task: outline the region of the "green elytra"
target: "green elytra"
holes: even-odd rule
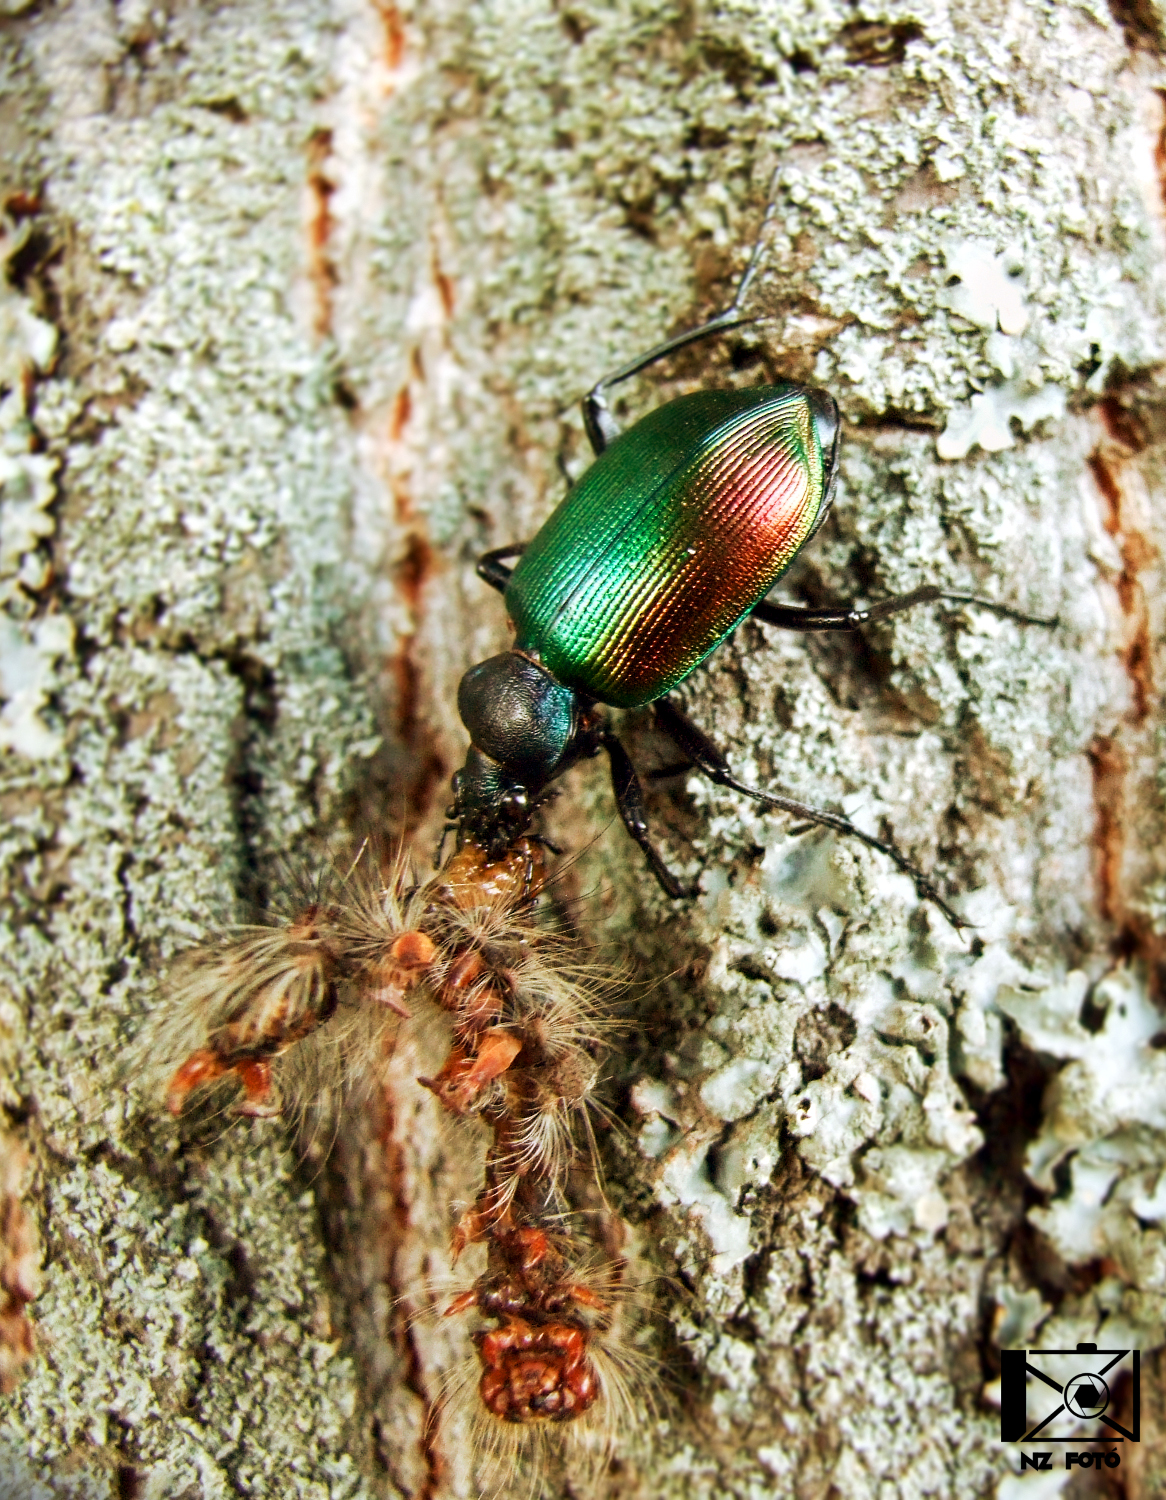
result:
[[[696,392],[657,408],[613,440],[555,510],[528,546],[507,585],[504,602],[516,629],[515,649],[536,659],[562,685],[608,705],[632,708],[661,698],[704,661],[768,592],[815,529],[825,492],[825,460],[805,389],[787,385]]]

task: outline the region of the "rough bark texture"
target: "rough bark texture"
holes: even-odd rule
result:
[[[856,637],[806,639],[747,624],[681,694],[745,776],[893,827],[975,926],[962,941],[882,858],[689,780],[658,785],[651,810],[673,866],[702,881],[697,903],[671,908],[618,828],[598,764],[567,777],[549,831],[574,851],[587,929],[636,963],[627,1039],[607,1090],[628,1131],[607,1144],[609,1186],[653,1274],[668,1398],[622,1445],[609,1493],[629,1496],[1050,1496],[1065,1476],[1014,1475],[992,1403],[1000,1345],[1131,1342],[1145,1351],[1144,1442],[1103,1478],[1075,1477],[1066,1493],[1163,1493],[1158,1347],[1166,1343],[1166,873],[1162,821],[1166,294],[1157,5],[746,0],[242,1],[229,5],[7,1],[0,6],[0,156],[8,254],[0,314],[0,659],[4,909],[0,956],[7,1259],[30,1282],[32,1215],[43,1252],[35,1352],[3,1410],[0,1493],[6,1497],[467,1496],[476,1493],[462,1423],[427,1424],[461,1333],[408,1315],[442,1272],[452,1203],[472,1194],[479,1140],[441,1131],[408,1027],[376,1104],[346,1121],[334,1150],[293,1148],[273,1122],[183,1132],[110,1080],[171,956],[241,897],[264,900],[285,857],[317,861],[370,819],[431,844],[464,742],[454,707],[458,675],[507,643],[501,604],[472,574],[477,552],[533,532],[586,454],[576,400],[600,373],[726,300],[778,171],[778,209],[752,305],[761,322],[629,389],[627,414],[697,383],[792,378],[828,385],[847,420],[840,493],[831,523],[780,587],[795,602],[873,599],[932,580],[1059,616],[1052,633],[969,610],[918,610]],[[635,714],[627,736],[645,766],[669,755]]]

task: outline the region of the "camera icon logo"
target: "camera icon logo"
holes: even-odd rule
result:
[[[1001,1350],[1001,1443],[1070,1443],[1074,1444],[1139,1442],[1140,1425],[1140,1351],[1133,1349],[1100,1349],[1093,1343],[1078,1343],[1075,1349]]]

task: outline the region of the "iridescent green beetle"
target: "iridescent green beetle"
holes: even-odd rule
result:
[[[503,594],[516,634],[513,648],[470,669],[459,684],[458,708],[472,741],[464,767],[453,778],[454,801],[449,814],[460,842],[473,841],[497,858],[526,832],[549,783],[578,759],[608,752],[619,813],[668,896],[687,894],[650,842],[639,777],[599,705],[627,708],[654,703],[657,721],[695,769],[764,805],[852,836],[887,855],[957,927],[964,925],[929,880],[892,842],[866,834],[840,815],[740,783],[717,748],[668,696],[747,617],[790,630],[850,630],[917,604],[939,600],[976,604],[1029,623],[1050,623],[989,601],[928,586],[868,608],[805,609],[766,602],[765,596],[822,525],[830,507],[837,466],[840,425],[836,402],[823,390],[790,385],[703,391],[668,402],[621,433],[606,403],[609,389],[687,344],[744,323],[742,307],[758,262],[765,224],[731,306],[708,323],[668,340],[601,380],[583,401],[585,425],[597,458],[529,543],[495,550],[480,558],[478,574]],[[505,559],[521,557],[512,571]]]

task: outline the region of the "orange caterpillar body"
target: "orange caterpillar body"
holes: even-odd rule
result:
[[[498,1423],[515,1435],[579,1421],[599,1422],[602,1454],[633,1407],[631,1390],[641,1378],[640,1357],[612,1345],[621,1310],[623,1263],[616,1258],[596,1270],[588,1248],[568,1229],[562,1190],[567,1168],[578,1154],[573,1120],[587,1109],[609,1024],[605,1008],[611,978],[577,957],[570,939],[535,922],[532,911],[545,879],[541,845],[522,838],[498,861],[468,843],[435,876],[415,884],[399,862],[381,884],[344,882],[310,900],[277,927],[243,929],[216,946],[190,953],[176,968],[171,1006],[154,1030],[149,1053],[172,1059],[164,1090],[169,1109],[177,1115],[194,1089],[233,1078],[242,1090],[232,1109],[244,1115],[273,1115],[294,1108],[297,1091],[334,1089],[357,1078],[384,1049],[386,1028],[409,1016],[413,992],[425,993],[451,1019],[452,1046],[436,1075],[419,1080],[453,1117],[475,1115],[492,1131],[481,1192],[451,1231],[451,1258],[477,1242],[487,1246],[487,1270],[446,1308],[447,1317],[476,1311],[487,1325],[474,1333],[485,1449],[508,1456]]]

